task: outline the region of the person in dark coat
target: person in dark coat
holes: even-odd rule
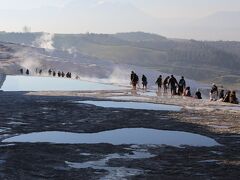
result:
[[[138,83],[139,79],[137,74],[135,73],[134,73],[132,81],[133,90],[136,90],[136,86]]]
[[[170,77],[168,76],[164,79],[163,83],[164,91],[164,93],[167,93],[168,86],[168,82]]]
[[[70,73],[68,71],[66,74],[67,79],[68,78],[70,77]]]
[[[147,90],[147,79],[145,75],[142,75],[142,80],[143,90]]]
[[[162,85],[162,75],[160,75],[156,81],[155,84],[159,85],[158,86],[158,91],[161,91]]]
[[[23,69],[21,67],[20,72],[22,75],[23,73]]]
[[[178,89],[178,93],[179,95],[183,95],[184,90],[186,86],[186,83],[184,77],[182,76],[178,84],[179,84]]]
[[[195,98],[198,99],[202,99],[201,93],[199,89],[198,88],[195,94]]]
[[[130,80],[131,85],[132,83],[135,75],[134,71],[131,71]]]
[[[222,89],[219,94],[219,99],[223,99],[224,97],[224,90]]]
[[[172,74],[171,77],[169,80],[168,85],[172,86],[171,87],[171,95],[176,95],[177,93],[176,94],[176,89],[178,85],[178,83],[176,79]]]
[[[30,74],[29,69],[26,70],[26,71],[27,76],[28,75]]]
[[[52,74],[52,70],[50,68],[48,71],[49,76],[50,75]]]

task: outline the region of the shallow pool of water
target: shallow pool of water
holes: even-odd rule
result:
[[[135,96],[109,96],[111,97],[107,97],[107,99],[118,100],[135,101],[138,100],[149,100],[149,97]]]
[[[50,77],[30,76],[21,76],[19,75],[15,76],[11,75],[7,75],[5,80],[2,85],[1,90],[6,91],[67,91],[88,90],[113,90],[124,89],[121,87],[117,86],[98,83],[89,82],[85,81],[71,79],[54,77]]]
[[[105,158],[98,160],[94,161],[80,162],[82,163],[74,162],[69,162],[67,161],[65,162],[69,167],[79,169],[89,168],[96,169],[103,169],[109,172],[108,175],[105,176],[100,179],[127,179],[123,177],[125,177],[133,175],[139,175],[145,172],[142,170],[130,168],[122,167],[115,166],[117,167],[112,167],[108,165],[108,162],[114,159],[127,159],[125,160],[134,159],[141,159],[154,157],[155,156],[151,154],[148,152],[144,151],[140,151],[136,150],[138,151],[133,151],[133,154],[125,154],[121,155],[116,153],[112,154],[108,154]]]
[[[154,110],[171,111],[180,111],[181,109],[181,107],[179,106],[170,105],[160,104],[149,103],[137,102],[126,102],[108,101],[78,101],[78,103],[89,104],[102,107],[109,108],[121,108],[132,109],[149,110]]]
[[[1,142],[27,142],[32,143],[43,142],[63,144],[86,144],[107,143],[115,145],[128,144],[133,144],[144,145],[148,144],[176,146],[186,145],[193,146],[212,146],[219,145],[215,140],[208,137],[196,134],[186,132],[161,130],[142,128],[122,128],[124,129],[119,129],[94,133],[80,133],[60,132],[56,131],[38,132],[27,134],[25,134],[5,139]]]

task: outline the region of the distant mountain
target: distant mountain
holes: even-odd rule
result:
[[[222,12],[217,12],[208,16],[199,19],[194,22],[194,26],[200,26],[214,28],[221,28],[221,30],[224,29],[236,29],[240,28],[240,20],[239,22],[240,16],[240,11],[233,12],[231,11],[224,11]]]
[[[240,70],[240,42],[220,41],[202,41],[178,39],[169,39],[159,35],[140,32],[132,32],[128,33],[108,34],[94,34],[90,33],[84,34],[56,34],[52,37],[51,42],[55,50],[51,51],[49,55],[57,56],[60,58],[76,62],[82,59],[94,59],[101,61],[112,63],[134,65],[145,67],[167,73],[186,76],[187,78],[209,83],[214,82],[229,86],[234,86],[240,89]],[[35,40],[40,38],[44,34],[38,33],[6,33],[2,32],[0,35],[0,41],[5,41],[29,45],[34,45]]]
[[[176,32],[178,35],[178,37],[183,37],[181,36],[190,37],[195,39],[210,40],[233,40],[240,41],[240,22],[239,20],[240,16],[240,12],[217,12],[215,13],[210,15],[199,19],[192,20],[191,22],[185,23],[176,27]]]

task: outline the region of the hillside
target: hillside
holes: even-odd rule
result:
[[[140,32],[133,32],[129,33],[107,34],[56,34],[50,40],[55,50],[50,53],[53,53],[57,51],[66,53],[61,54],[66,58],[73,57],[76,61],[81,59],[83,55],[101,60],[103,60],[120,64],[126,64],[142,66],[161,71],[162,72],[183,75],[191,79],[209,83],[214,82],[229,86],[234,86],[240,89],[240,70],[240,42],[220,41],[215,42],[211,41],[198,41],[192,40],[170,39],[155,34],[151,34]],[[5,41],[30,45],[35,45],[35,40],[41,38],[42,33],[6,33],[2,32],[0,35],[0,41]],[[56,56],[60,54],[56,52]]]

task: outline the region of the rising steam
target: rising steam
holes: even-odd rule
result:
[[[112,73],[107,77],[109,78],[103,78],[99,76],[93,77],[89,77],[88,74],[81,74],[80,78],[87,81],[100,83],[111,84],[115,84],[119,85],[128,86],[129,84],[129,73],[130,71],[121,67],[116,66],[116,67],[113,68]],[[96,68],[99,68],[97,65]]]
[[[37,38],[33,44],[33,46],[40,48],[42,48],[48,50],[54,50],[55,48],[53,47],[54,41],[53,43],[54,34],[46,33],[42,33],[42,35],[38,38]]]
[[[33,70],[39,67],[41,67],[41,60],[39,60],[37,55],[33,53],[28,52],[30,51],[24,51],[23,49],[22,51],[18,51],[15,55],[15,56],[20,58],[21,59],[17,64],[21,67],[25,69]]]

